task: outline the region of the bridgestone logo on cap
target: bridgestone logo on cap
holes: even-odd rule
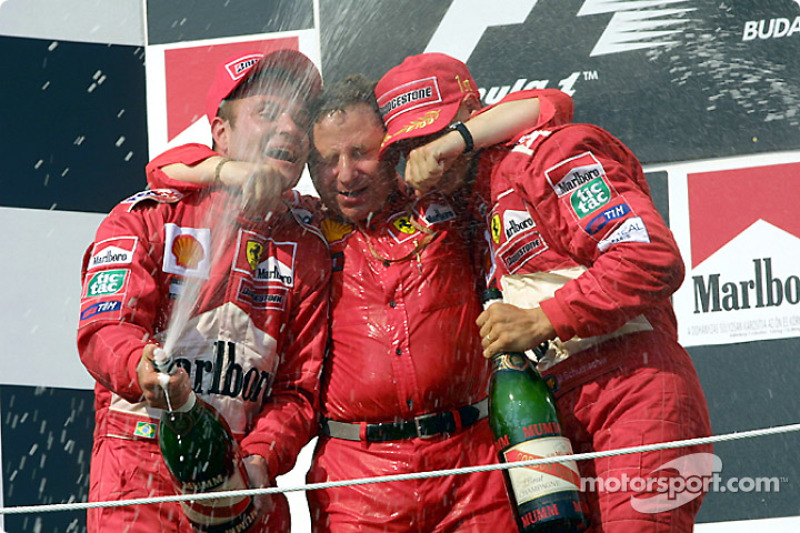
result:
[[[378,99],[378,103],[382,117],[386,123],[400,115],[414,109],[434,103],[438,103],[442,101],[441,95],[436,78],[432,77],[410,82],[381,95]]]
[[[264,55],[259,54],[251,54],[237,59],[225,65],[225,69],[230,75],[232,80],[237,80],[243,77]]]

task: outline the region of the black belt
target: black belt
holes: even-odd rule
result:
[[[333,438],[354,441],[382,442],[418,438],[424,439],[446,434],[453,434],[464,428],[471,426],[488,415],[488,400],[484,399],[474,404],[465,406],[449,411],[421,415],[410,420],[382,423],[356,423],[342,422],[329,419],[323,419],[321,425],[322,433]]]

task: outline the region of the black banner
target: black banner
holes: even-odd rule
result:
[[[576,121],[593,123],[604,127],[627,143],[645,163],[689,160],[800,148],[800,3],[795,0],[763,0],[756,2],[703,2],[699,0],[630,1],[586,0],[519,0],[488,3],[483,13],[467,8],[471,3],[459,1],[430,3],[423,0],[390,1],[321,0],[320,15],[323,70],[327,82],[357,71],[377,78],[408,55],[430,51],[446,52],[468,63],[487,103],[492,103],[511,91],[524,88],[557,87],[573,95],[576,106]]]

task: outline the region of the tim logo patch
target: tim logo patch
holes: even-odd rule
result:
[[[100,319],[107,320],[118,320],[121,316],[122,300],[107,300],[100,302],[91,304],[85,301],[81,306],[80,319],[81,324],[93,322]]]
[[[610,222],[620,219],[632,212],[628,204],[622,203],[606,209],[592,219],[585,227],[586,232],[591,235],[595,235],[597,234],[607,227]]]

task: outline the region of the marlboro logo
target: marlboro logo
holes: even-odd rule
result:
[[[696,267],[756,222],[762,220],[800,238],[800,219],[796,212],[796,200],[800,195],[800,183],[796,178],[800,170],[800,162],[769,166],[690,174],[687,179],[688,183],[692,268]]]

